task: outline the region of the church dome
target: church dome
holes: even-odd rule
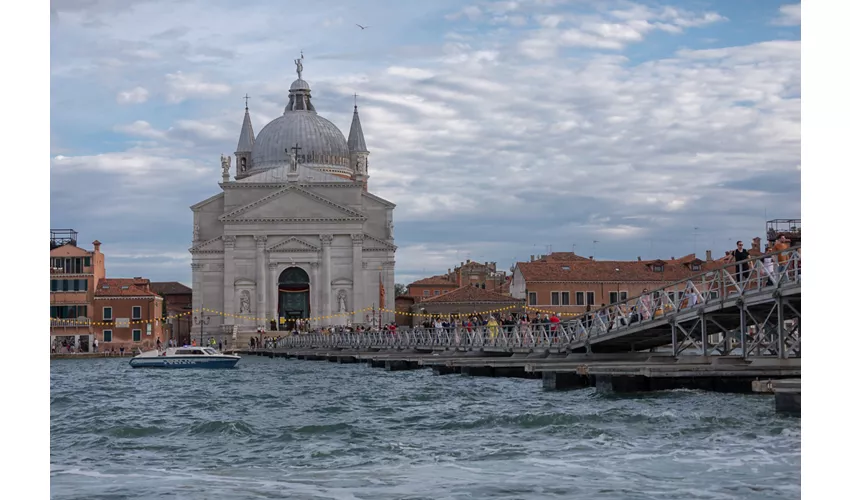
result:
[[[311,101],[310,88],[308,83],[299,77],[290,87],[289,100],[283,115],[268,123],[258,134],[252,148],[251,168],[249,174],[288,165],[292,148],[297,146],[298,163],[326,172],[350,177],[353,173],[350,167],[350,152],[347,140],[341,131],[330,121],[318,115]]]

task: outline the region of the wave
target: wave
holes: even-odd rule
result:
[[[216,420],[193,424],[188,431],[188,435],[228,435],[247,436],[254,435],[256,432],[252,426],[242,421],[221,421]]]
[[[345,423],[336,423],[338,424],[316,425],[309,425],[297,428],[294,431],[295,433],[312,435],[319,434],[333,433],[345,430],[350,430],[354,427]]]

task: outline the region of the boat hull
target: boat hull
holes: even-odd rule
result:
[[[172,356],[170,357],[138,357],[130,360],[130,367],[135,368],[185,369],[193,368],[198,369],[223,369],[234,368],[241,358],[233,356],[188,356],[184,357],[178,356]]]

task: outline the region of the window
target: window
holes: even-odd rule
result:
[[[576,296],[576,305],[581,306],[585,305],[585,292],[575,292]]]
[[[701,265],[695,263],[691,265],[691,270],[695,272],[699,272],[701,269]]]
[[[561,305],[566,306],[570,305],[570,292],[561,292]]]
[[[558,292],[551,292],[551,305],[556,306],[560,305],[560,293]]]
[[[112,342],[112,330],[103,330],[103,342]]]
[[[659,264],[656,264],[652,266],[653,271],[656,272],[663,272],[663,265]]]
[[[84,266],[86,267],[90,267],[91,265],[91,257],[88,256],[84,258]]]
[[[614,291],[610,291],[612,292],[609,292],[609,304],[613,304],[617,302],[618,302],[618,292]]]
[[[59,280],[52,279],[51,281],[50,279],[50,288],[51,292],[54,292],[58,290],[58,282]]]
[[[626,301],[628,298],[628,292],[626,291],[620,291],[620,300],[618,301],[622,302]]]
[[[571,270],[570,266],[562,266],[562,270],[566,271],[570,271]]]
[[[434,296],[436,296],[440,295],[440,290],[434,290]]]
[[[537,293],[535,292],[528,292],[528,305],[532,306],[536,306],[537,304]]]
[[[141,340],[141,330],[139,329],[134,329],[133,331],[132,329],[132,334],[133,342],[140,342]]]
[[[449,292],[447,290],[443,290],[442,293],[445,294]]]
[[[133,306],[132,309],[132,319],[141,319],[142,310],[142,306]]]
[[[112,307],[104,307],[103,310],[103,319],[108,321],[113,319],[112,314]]]
[[[51,318],[64,319],[74,319],[80,317],[87,317],[87,306],[83,305],[71,305],[69,306],[51,306]]]
[[[717,299],[719,296],[718,292],[716,291],[710,291],[709,298],[710,299]]]
[[[423,291],[423,296],[425,297],[429,297],[430,295],[430,290],[426,290],[428,289],[424,290]]]
[[[588,291],[586,294],[587,301],[587,305],[594,306],[595,304],[595,292]]]

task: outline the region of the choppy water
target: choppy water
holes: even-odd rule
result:
[[[56,499],[175,498],[422,499],[549,498],[628,499],[781,499],[800,498],[800,420],[774,415],[772,397],[677,391],[625,397],[600,396],[592,389],[568,392],[543,391],[539,380],[432,375],[431,371],[387,372],[363,365],[246,357],[237,370],[132,370],[125,359],[59,360],[51,361],[51,496]]]

